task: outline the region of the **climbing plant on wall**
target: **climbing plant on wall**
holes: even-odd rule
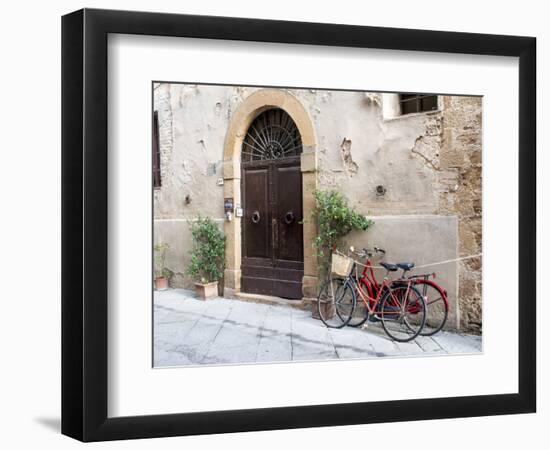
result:
[[[318,226],[318,234],[314,241],[314,245],[317,251],[317,255],[319,259],[319,266],[322,272],[326,271],[330,262],[330,256],[332,252],[336,247],[341,238],[348,234],[351,230],[359,230],[366,231],[374,222],[356,211],[353,208],[349,207],[347,198],[339,192],[331,190],[329,191],[314,191],[315,207],[313,214]]]

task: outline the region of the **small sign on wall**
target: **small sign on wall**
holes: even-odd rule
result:
[[[233,198],[225,198],[224,201],[224,208],[225,212],[232,212],[234,209],[234,205]]]

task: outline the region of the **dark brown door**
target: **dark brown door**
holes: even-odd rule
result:
[[[301,143],[293,122],[281,114],[279,110],[275,110],[280,115],[270,119],[260,116],[250,128],[255,130],[252,137],[247,137],[243,146],[241,194],[244,212],[242,222],[242,274],[241,287],[243,292],[255,293],[293,299],[302,299],[303,255],[303,247],[302,178],[300,164]],[[284,123],[287,119],[286,128],[292,130],[293,140],[274,126],[268,127],[271,122]],[[267,145],[271,147],[259,157],[244,158],[244,153],[255,147],[254,156]],[[284,153],[285,144],[292,152]],[[247,138],[251,145],[246,146]]]

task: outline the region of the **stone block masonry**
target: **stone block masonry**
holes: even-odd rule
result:
[[[466,256],[482,253],[482,97],[446,96],[442,98],[443,104],[441,138],[441,152],[440,165],[442,173],[448,174],[439,182],[440,213],[445,214],[455,214],[458,218],[459,256]],[[481,332],[482,324],[482,258],[477,258],[459,262],[459,298],[461,314],[460,328]]]

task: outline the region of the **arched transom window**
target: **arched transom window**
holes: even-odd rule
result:
[[[285,158],[300,155],[302,152],[302,143],[300,134],[296,125],[290,116],[283,110],[279,108],[273,108],[265,111],[258,116],[250,126],[243,142],[242,151],[242,162],[248,162],[262,160],[268,160]]]

